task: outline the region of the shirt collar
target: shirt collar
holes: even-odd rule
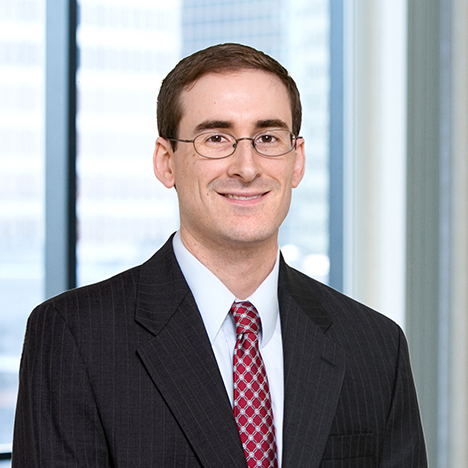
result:
[[[226,286],[207,268],[187,250],[182,241],[178,230],[173,239],[173,246],[175,255],[183,274],[194,297],[204,323],[210,342],[213,343],[229,311],[232,304],[236,299]],[[278,295],[279,249],[273,270],[248,299],[256,308],[262,322],[262,331],[260,339],[260,347],[265,346],[273,335],[279,315]]]

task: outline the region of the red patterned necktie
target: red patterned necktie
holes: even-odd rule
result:
[[[235,319],[237,340],[234,352],[233,365],[234,389],[234,413],[247,462],[248,468],[277,468],[277,463],[275,434],[269,386],[263,361],[259,350],[258,335],[260,328],[260,320],[257,310],[250,302],[234,302],[230,311]]]

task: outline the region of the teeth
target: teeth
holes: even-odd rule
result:
[[[259,198],[261,197],[261,195],[249,196],[242,196],[231,194],[226,194],[225,196],[228,198],[239,200],[249,200]]]

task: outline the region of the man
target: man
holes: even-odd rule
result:
[[[275,467],[426,467],[424,443],[406,343],[400,328],[387,318],[286,266],[278,250],[278,230],[288,211],[292,192],[302,179],[305,162],[303,140],[300,136],[301,108],[297,88],[285,69],[273,59],[249,47],[226,43],[203,50],[181,61],[163,82],[158,99],[158,131],[154,157],[155,176],[168,188],[175,187],[179,198],[180,230],[146,263],[106,281],[59,295],[36,308],[29,319],[22,361],[13,453],[13,467]]]

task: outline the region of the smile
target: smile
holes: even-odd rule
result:
[[[230,194],[225,194],[224,196],[231,199],[240,200],[249,200],[256,199],[262,197],[262,194],[258,195],[250,196],[245,196]]]

